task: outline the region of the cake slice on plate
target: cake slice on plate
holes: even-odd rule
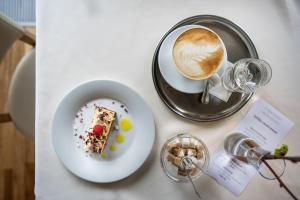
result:
[[[90,131],[85,139],[85,146],[87,151],[91,151],[93,152],[100,153],[100,154],[104,151],[107,141],[112,129],[115,118],[116,112],[115,112],[103,107],[96,107],[94,113],[93,119],[91,125]]]

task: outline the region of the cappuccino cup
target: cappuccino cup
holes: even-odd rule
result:
[[[203,80],[213,76],[217,77],[221,77],[227,65],[227,54],[225,46],[220,37],[213,31],[206,27],[198,25],[187,25],[178,28],[167,34],[161,43],[158,54],[158,63],[159,69],[165,81],[171,86],[177,90],[186,93],[199,93],[203,91],[205,85]]]
[[[194,80],[201,80],[206,79],[210,77],[216,73],[220,68],[222,66],[225,55],[225,48],[223,43],[219,36],[214,32],[207,28],[198,26],[187,30],[178,36],[175,42],[172,50],[172,54],[175,65],[178,71],[184,76],[189,79]]]

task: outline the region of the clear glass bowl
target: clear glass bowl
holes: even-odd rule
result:
[[[176,145],[176,144],[188,146],[191,144],[195,146],[201,147],[202,156],[202,158],[198,160],[198,159],[193,158],[195,164],[203,170],[197,169],[193,175],[192,174],[190,179],[195,180],[200,177],[203,173],[203,171],[206,172],[208,168],[209,160],[209,152],[205,144],[199,139],[193,136],[186,134],[179,134],[173,137],[172,137],[166,141],[162,148],[161,153],[161,165],[164,172],[168,177],[175,181],[180,182],[188,182],[189,180],[188,176],[179,175],[178,172],[178,167],[171,163],[167,158],[170,153],[169,154],[168,148],[172,145]],[[186,154],[183,156],[186,157],[191,156]]]

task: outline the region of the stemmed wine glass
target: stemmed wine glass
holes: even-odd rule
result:
[[[258,59],[250,58],[245,58],[238,61],[231,66],[227,67],[222,77],[222,83],[224,88],[232,92],[251,93],[255,91],[258,88],[267,84],[271,80],[272,74],[272,70],[270,66],[266,61]]]

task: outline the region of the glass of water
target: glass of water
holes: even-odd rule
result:
[[[227,137],[224,142],[224,148],[225,150],[228,154],[236,159],[251,165],[259,172],[261,176],[267,179],[272,180],[276,179],[276,178],[268,169],[263,163],[261,160],[264,155],[270,154],[270,151],[268,151],[262,148],[258,144],[255,140],[240,133],[235,133],[228,136]],[[284,173],[286,168],[286,164],[284,160],[268,160],[268,163],[274,170],[278,175],[280,178]]]
[[[272,74],[272,70],[270,66],[266,61],[258,59],[250,58],[244,58],[234,63],[232,67],[228,67],[225,71],[222,77],[222,83],[225,89],[233,92],[250,93],[254,92],[258,88],[267,84],[271,80]]]

